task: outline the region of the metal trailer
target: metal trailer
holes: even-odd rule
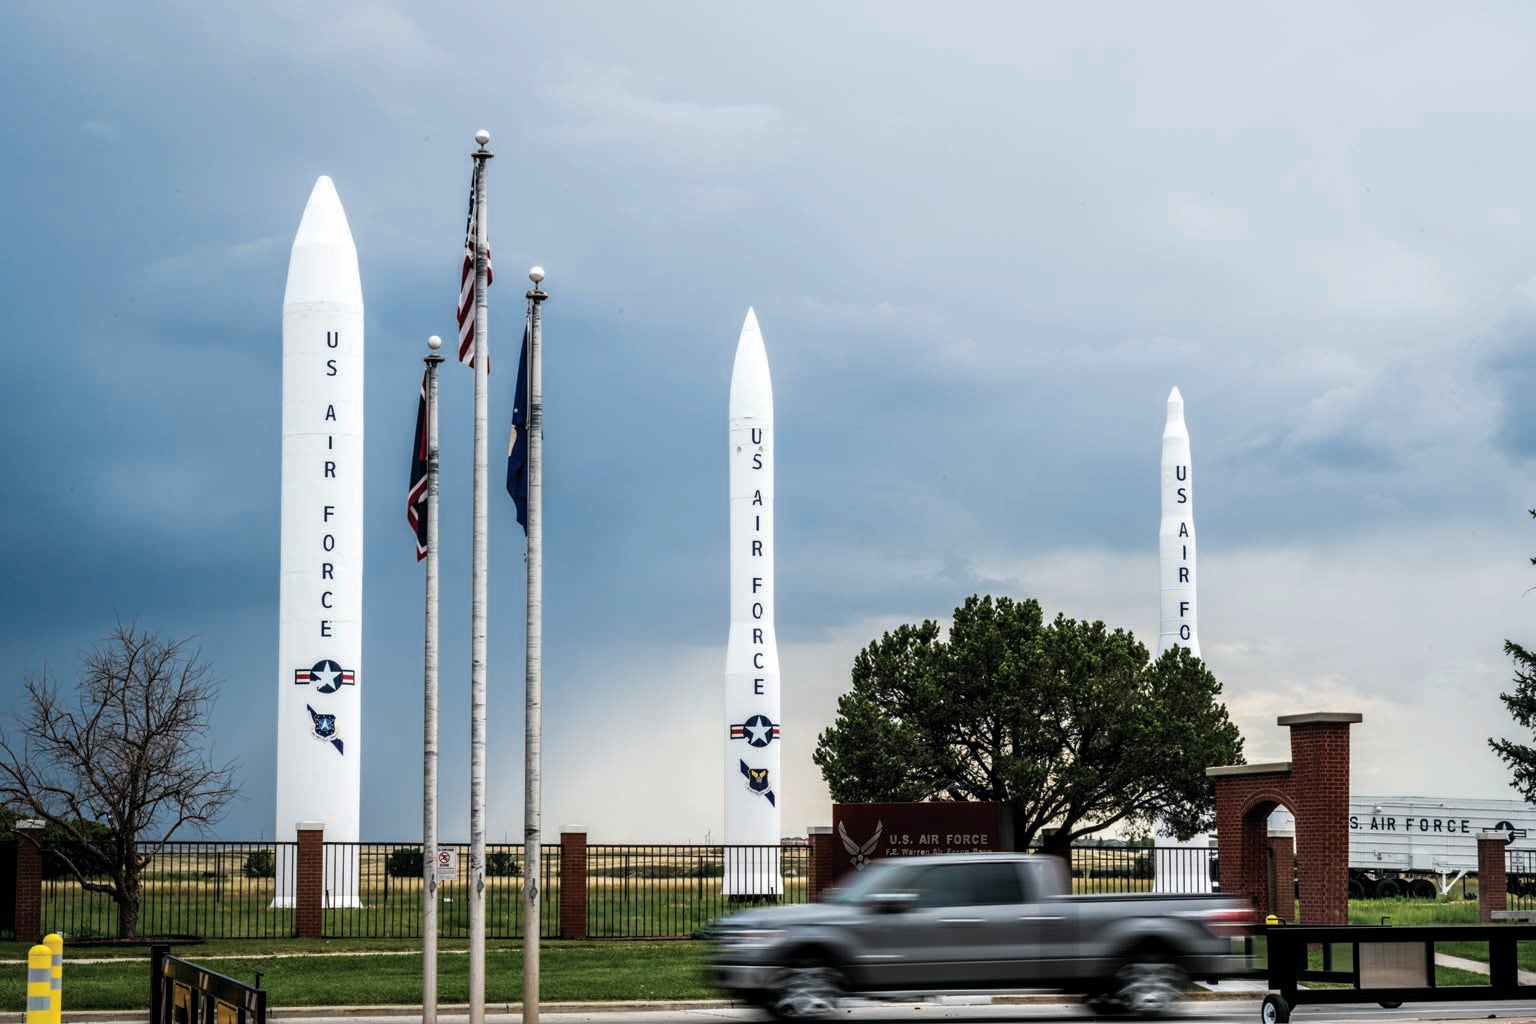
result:
[[[1265,929],[1269,994],[1262,1003],[1262,1024],[1288,1024],[1292,1009],[1301,1004],[1340,1004],[1373,1002],[1392,1010],[1407,1002],[1441,1002],[1536,998],[1536,985],[1520,983],[1517,957],[1521,942],[1536,941],[1536,925],[1425,925],[1421,926],[1271,926]],[[1439,943],[1486,943],[1489,971],[1487,985],[1436,985],[1435,946]]]

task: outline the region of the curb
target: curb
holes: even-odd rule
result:
[[[666,1012],[717,1009],[749,1009],[748,1004],[739,1001],[715,999],[600,1002],[540,1002],[541,1011],[551,1013]],[[268,1016],[270,1020],[333,1018],[398,1017],[420,1015],[421,1005],[399,1005],[351,1006],[269,1007]],[[1057,993],[994,995],[978,1005],[1071,1005],[1077,1000]],[[69,1022],[109,1022],[145,1019],[148,1007],[118,1010],[67,1011]],[[1193,991],[1185,994],[1181,1001],[1198,1002],[1260,999],[1269,990],[1256,988],[1251,990]],[[521,1015],[522,1003],[488,1004],[485,1013]],[[437,1008],[440,1015],[468,1014],[469,1004],[442,1004]],[[25,1012],[0,1012],[0,1024],[25,1024]]]

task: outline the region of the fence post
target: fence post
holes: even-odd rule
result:
[[[37,819],[17,821],[16,828],[18,836],[15,888],[15,938],[19,941],[39,941],[42,936],[41,904],[42,900],[42,845],[44,822]]]
[[[299,938],[321,938],[323,931],[324,853],[324,822],[300,822],[296,825],[298,846],[296,861],[296,930]]]
[[[150,1013],[149,1024],[163,1024],[164,1004],[164,960],[170,953],[170,946],[166,944],[152,944],[151,949],[151,970]]]
[[[560,903],[559,936],[568,939],[586,939],[588,935],[587,831],[584,826],[571,825],[562,827],[560,853]]]
[[[1502,831],[1484,830],[1478,833],[1477,847],[1478,857],[1478,901],[1480,922],[1487,923],[1492,922],[1492,912],[1507,910],[1507,890],[1506,853],[1508,842],[1508,834]]]
[[[808,901],[817,902],[824,891],[832,886],[835,860],[835,847],[832,828],[828,826],[810,826],[807,830],[809,847],[808,862]]]

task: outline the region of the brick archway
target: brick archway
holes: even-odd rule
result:
[[[1302,924],[1347,924],[1349,761],[1350,726],[1363,720],[1359,713],[1321,712],[1278,717],[1277,724],[1291,729],[1291,762],[1207,768],[1214,785],[1221,890],[1246,896],[1258,909],[1290,918],[1290,884],[1271,885],[1270,860],[1278,853],[1283,862],[1285,844],[1271,844],[1266,821],[1277,805],[1289,808],[1296,818],[1295,854],[1300,891]],[[1289,874],[1281,864],[1280,877],[1288,884]]]

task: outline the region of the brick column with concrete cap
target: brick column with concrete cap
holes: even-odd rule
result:
[[[834,884],[835,858],[835,840],[831,826],[810,826],[807,830],[809,848],[808,859],[808,899],[813,902],[820,899],[824,891]]]
[[[1493,921],[1493,913],[1507,910],[1507,887],[1506,854],[1509,836],[1505,831],[1483,830],[1477,836],[1479,922],[1488,923]]]
[[[1290,761],[1258,764],[1214,767],[1205,770],[1215,785],[1218,859],[1221,891],[1246,898],[1262,916],[1281,909],[1269,906],[1270,893],[1267,818],[1275,806],[1292,806],[1291,782],[1292,766]],[[1285,907],[1285,917],[1292,917],[1291,907]]]
[[[17,941],[39,943],[43,936],[41,919],[42,879],[41,848],[45,823],[37,818],[17,821],[15,828],[18,835],[16,860],[14,937]]]
[[[1360,713],[1319,712],[1278,717],[1277,724],[1290,729],[1297,858],[1303,924],[1337,925],[1348,924],[1348,829],[1350,782],[1350,727],[1364,720]]]
[[[296,898],[296,933],[299,938],[321,938],[323,931],[324,879],[324,822],[299,822],[296,827],[297,843],[295,890]]]
[[[588,891],[587,881],[588,861],[588,834],[584,825],[562,826],[560,854],[559,936],[568,939],[587,939]]]

